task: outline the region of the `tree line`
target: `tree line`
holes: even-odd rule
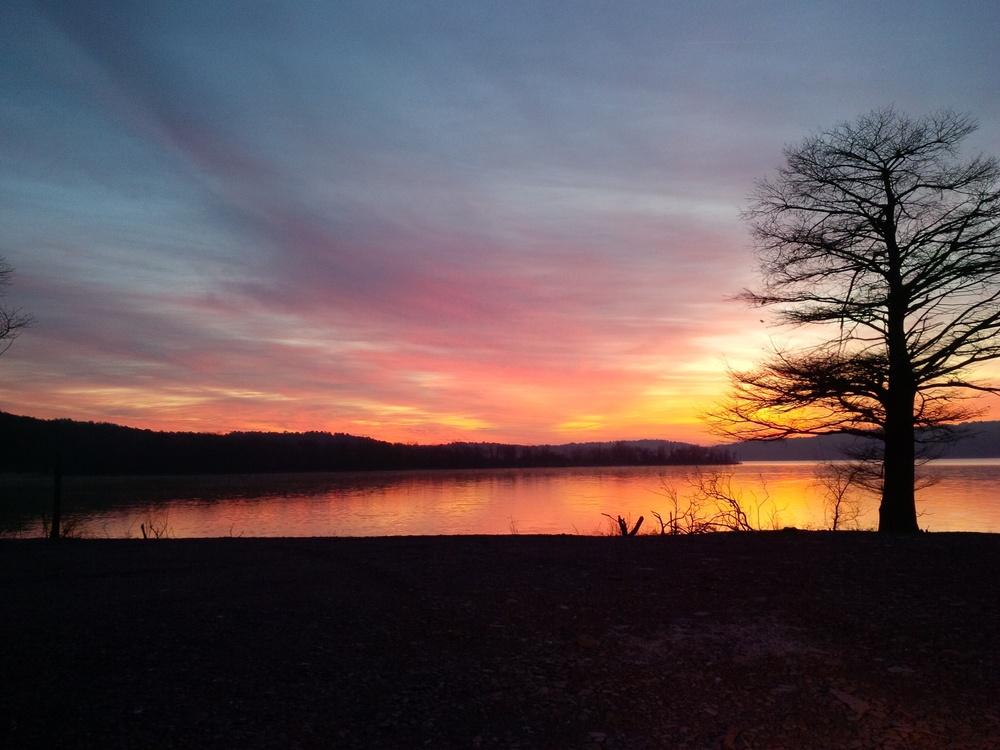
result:
[[[58,419],[43,420],[0,412],[0,471],[14,473],[50,473],[57,467],[65,475],[170,475],[345,471],[523,468],[634,465],[713,465],[737,463],[730,449],[664,441],[627,441],[539,446],[459,442],[440,445],[420,445],[389,442],[341,433],[315,432],[294,433],[236,432],[221,434],[152,431],[109,424]]]

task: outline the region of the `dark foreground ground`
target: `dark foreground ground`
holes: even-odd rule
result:
[[[0,747],[199,748],[954,748],[1000,748],[1000,535],[937,534],[902,539],[851,533],[772,532],[683,538],[497,537],[302,539],[0,541]]]

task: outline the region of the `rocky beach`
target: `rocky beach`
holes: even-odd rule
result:
[[[585,750],[608,748],[994,748],[1000,745],[1000,535],[928,534],[895,537],[869,533],[782,531],[672,537],[507,536],[185,540],[0,540],[0,635],[0,745],[13,748],[559,748]]]

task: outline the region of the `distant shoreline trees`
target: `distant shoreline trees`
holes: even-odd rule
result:
[[[627,441],[541,446],[457,442],[443,445],[408,445],[343,434],[318,432],[292,433],[239,432],[220,434],[151,431],[108,424],[65,420],[44,420],[0,413],[0,471],[19,473],[51,473],[53,456],[59,454],[63,472],[68,475],[170,475],[353,471],[585,467],[590,466],[722,465],[739,463],[727,447],[706,447],[667,441]]]

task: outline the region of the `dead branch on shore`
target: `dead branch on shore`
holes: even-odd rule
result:
[[[617,522],[618,527],[620,531],[620,535],[622,538],[636,536],[644,520],[644,516],[640,516],[630,531],[626,520],[619,515],[616,519],[606,513],[601,513],[613,522]]]
[[[699,468],[685,479],[694,491],[682,500],[677,489],[667,480],[661,478],[661,492],[657,493],[667,498],[672,506],[666,519],[658,512],[652,511],[660,526],[660,535],[680,535],[699,534],[720,531],[751,531],[766,528],[778,528],[778,510],[774,505],[767,490],[766,482],[760,477],[761,493],[749,492],[749,498],[745,496],[743,491],[732,486],[733,472],[719,470],[703,471]]]

